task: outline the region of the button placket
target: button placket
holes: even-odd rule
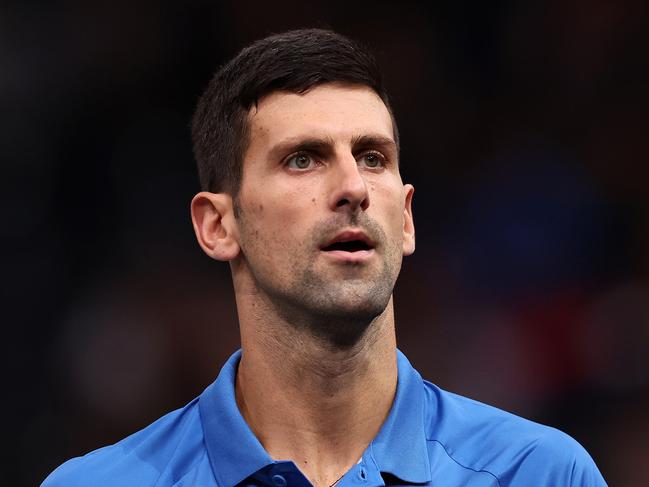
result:
[[[271,477],[272,484],[276,487],[286,487],[287,483],[286,478],[282,475],[276,474]]]

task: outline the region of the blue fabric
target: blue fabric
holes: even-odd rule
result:
[[[348,471],[336,486],[372,487],[384,485],[538,487],[576,486],[590,487],[607,485],[590,457],[576,441],[558,430],[540,425],[478,402],[444,391],[422,379],[402,353],[398,351],[398,384],[395,400],[387,419],[378,434],[365,451],[360,462]],[[64,463],[43,482],[42,487],[74,486],[119,487],[173,486],[178,487],[253,487],[310,487],[310,483],[292,462],[272,460],[238,411],[234,391],[236,372],[240,357],[240,350],[227,361],[216,380],[196,399],[183,408],[166,415],[146,428],[117,443]]]

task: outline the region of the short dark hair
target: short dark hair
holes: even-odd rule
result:
[[[399,147],[397,127],[377,62],[369,50],[361,44],[330,30],[318,29],[301,29],[273,35],[257,41],[245,48],[235,57],[217,71],[199,100],[192,121],[192,141],[202,190],[214,192],[227,192],[236,197],[241,182],[243,159],[249,143],[248,112],[262,97],[272,92],[283,90],[296,93],[304,93],[314,86],[331,82],[338,82],[365,85],[375,91],[385,104],[392,118],[395,141]]]

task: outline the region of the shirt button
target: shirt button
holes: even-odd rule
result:
[[[358,472],[358,476],[361,481],[364,482],[367,480],[367,474],[365,469],[361,467]]]
[[[273,475],[271,479],[273,483],[276,487],[286,487],[287,483],[287,482],[284,476],[278,474],[274,475]]]

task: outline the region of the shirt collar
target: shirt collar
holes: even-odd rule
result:
[[[215,381],[200,396],[199,407],[206,447],[212,468],[218,484],[228,487],[234,486],[268,465],[275,463],[256,437],[240,413],[235,398],[235,386],[236,374],[241,354],[240,349],[229,358]],[[377,435],[364,454],[364,458],[370,457],[379,472],[390,474],[404,481],[412,483],[425,483],[431,480],[430,469],[424,425],[424,404],[422,379],[403,354],[397,350],[398,382],[395,398],[387,418]]]
[[[412,366],[404,354],[397,349],[398,381],[395,398],[388,416],[377,435],[368,448],[369,453],[381,473],[388,473],[404,481],[411,483],[425,483],[431,481],[430,465],[424,423],[424,395],[423,380],[419,374]]]
[[[200,396],[199,407],[206,447],[214,475],[218,484],[228,487],[234,486],[256,472],[274,462],[252,431],[239,411],[235,397],[235,383],[237,370],[241,355],[241,349],[231,356],[221,370],[216,380]]]

